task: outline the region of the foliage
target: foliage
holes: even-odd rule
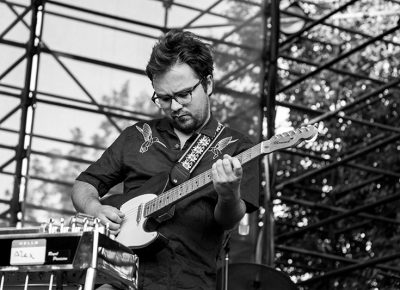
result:
[[[398,202],[388,202],[373,207],[373,203],[397,193],[399,188],[399,145],[396,130],[399,126],[399,89],[395,86],[374,94],[382,86],[399,78],[400,57],[400,36],[398,31],[386,36],[384,41],[375,41],[361,49],[356,48],[370,39],[398,25],[398,17],[380,16],[376,11],[390,12],[399,8],[399,4],[391,1],[358,1],[327,22],[348,29],[344,30],[330,26],[318,25],[305,33],[302,38],[295,38],[288,44],[280,48],[278,79],[278,88],[290,87],[277,96],[278,101],[295,105],[298,109],[292,108],[289,119],[293,127],[298,127],[325,113],[326,117],[317,122],[320,133],[317,142],[290,151],[277,153],[275,162],[277,191],[274,202],[276,225],[276,244],[293,250],[276,250],[276,265],[291,275],[293,280],[300,281],[326,274],[356,263],[361,263],[396,253],[399,236],[398,223]],[[398,273],[388,266],[396,264],[395,259],[389,259],[385,265],[362,267],[335,275],[328,279],[323,278],[312,283],[300,283],[304,289],[388,289],[399,284]],[[250,53],[244,49],[227,49],[221,44],[223,53],[217,59],[226,74],[241,67]],[[317,19],[342,5],[345,1],[316,1],[298,1],[310,18]],[[243,43],[260,43],[259,34],[249,33],[250,26],[230,36]],[[232,8],[227,15],[254,15],[242,1],[232,1]],[[248,77],[256,84],[259,80],[257,67],[247,73],[239,73],[236,82],[242,82]],[[368,209],[323,224],[325,220],[372,203]],[[307,226],[311,229],[299,235],[285,235]],[[290,83],[305,75],[309,76],[294,86]],[[346,57],[340,57],[351,50],[355,51]],[[281,43],[289,36],[281,35]],[[241,103],[242,99],[235,97],[235,102]],[[299,254],[306,249],[310,254]],[[380,217],[394,221],[385,222]],[[322,226],[314,227],[319,222]],[[330,66],[323,66],[331,62]]]
[[[305,289],[391,289],[400,287],[396,260],[392,259],[367,267],[363,264],[395,253],[400,238],[398,226],[399,215],[397,199],[377,205],[372,203],[399,193],[400,147],[398,139],[400,97],[398,85],[374,94],[381,86],[399,78],[400,56],[400,36],[398,31],[357,50],[363,43],[397,25],[398,16],[380,16],[376,11],[397,11],[400,5],[395,1],[364,0],[356,2],[327,21],[330,25],[317,25],[280,48],[277,88],[291,86],[277,95],[277,100],[291,109],[288,121],[296,128],[325,114],[317,123],[320,135],[316,142],[276,154],[274,161],[274,208],[276,224],[275,249],[275,266],[286,272]],[[214,44],[216,65],[216,86],[212,100],[213,114],[223,122],[257,139],[261,134],[262,126],[259,94],[262,70],[260,66],[263,28],[259,15],[241,28]],[[71,182],[84,165],[70,162],[66,166],[64,158],[53,158],[47,163],[35,158],[31,161],[32,175]],[[56,208],[70,199],[67,186],[31,182],[33,195],[27,196],[29,203]],[[127,84],[120,90],[102,98],[104,104],[157,114],[157,110],[139,97],[129,98]],[[331,12],[348,1],[311,0],[297,1],[311,19],[317,19]],[[260,12],[260,6],[232,0],[226,14],[233,18],[248,19]],[[91,143],[98,147],[106,147],[118,132],[106,118],[100,125],[98,133],[89,136]],[[89,159],[97,158],[101,150],[76,145],[66,151],[53,150],[54,155],[73,155]],[[88,137],[77,128],[71,131],[73,141],[82,142]],[[132,124],[130,120],[112,118],[122,128]],[[234,48],[223,42],[238,42],[242,46]],[[305,75],[309,76],[294,86],[290,84]],[[305,232],[294,235],[295,231],[308,228]],[[289,37],[281,35],[281,43]],[[126,113],[123,109],[112,112]],[[341,56],[352,51],[346,58]],[[372,205],[361,211],[365,205]],[[322,276],[332,274],[329,278]]]

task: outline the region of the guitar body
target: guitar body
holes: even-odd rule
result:
[[[143,184],[138,190],[130,191],[126,193],[117,195],[113,195],[101,200],[102,204],[113,206],[120,209],[125,215],[120,232],[116,238],[117,241],[132,249],[138,256],[142,252],[154,252],[166,244],[168,240],[156,231],[151,231],[157,228],[153,223],[161,222],[171,217],[171,206],[194,193],[198,189],[207,184],[212,182],[212,176],[211,169],[200,174],[186,181],[173,188],[166,190],[169,185],[169,173],[164,173],[153,177]],[[277,150],[295,146],[304,141],[310,140],[310,142],[317,137],[318,131],[314,126],[309,125],[295,130],[276,135],[265,141],[241,153],[235,157],[243,164],[263,154],[268,154]],[[145,208],[147,204],[147,211],[145,214]]]
[[[121,225],[120,231],[116,237],[116,240],[131,249],[140,256],[141,253],[154,252],[166,245],[168,243],[168,239],[156,231],[148,230],[151,229],[155,229],[157,224],[156,217],[144,217],[144,205],[148,202],[156,198],[158,194],[148,193],[150,192],[161,193],[165,189],[169,182],[168,173],[163,173],[150,179],[137,191],[131,191],[124,194],[120,194],[112,195],[101,200],[102,205],[109,205],[120,209],[125,215],[125,217]]]
[[[123,194],[118,194],[110,195],[100,200],[103,205],[109,205],[120,209],[123,204],[127,202],[131,199],[135,198],[141,195],[151,193],[155,195],[155,197],[161,194],[169,185],[169,172],[164,172],[154,176],[145,182],[140,188],[135,190],[131,190]]]
[[[153,252],[164,246],[169,241],[165,237],[156,231],[147,231],[146,225],[149,220],[143,214],[143,208],[145,203],[157,197],[155,194],[143,194],[124,203],[119,209],[124,213],[126,218],[124,219],[119,233],[116,238],[117,241],[129,247],[138,255],[145,252]]]

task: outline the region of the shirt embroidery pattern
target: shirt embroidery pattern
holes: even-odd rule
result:
[[[237,141],[239,140],[237,139],[236,139],[232,141],[232,136],[221,139],[215,146],[214,146],[210,148],[210,151],[214,154],[213,159],[215,159],[220,155],[222,154],[222,150],[226,148],[228,145]]]
[[[138,126],[136,126],[136,127],[141,134],[143,135],[144,141],[139,150],[139,152],[143,154],[144,153],[148,151],[149,147],[153,145],[154,143],[158,143],[167,148],[167,146],[161,142],[158,138],[159,137],[153,137],[152,135],[152,131],[150,127],[146,122],[143,126],[143,128],[141,128]]]

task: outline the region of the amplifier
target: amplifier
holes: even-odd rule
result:
[[[51,219],[49,223],[36,228],[0,228],[0,247],[1,251],[0,262],[0,290],[7,289],[26,289],[30,287],[34,289],[61,289],[70,287],[66,289],[77,289],[92,290],[98,285],[107,283],[122,289],[136,290],[138,258],[129,248],[114,240],[106,227],[102,226],[98,220],[82,214],[79,214],[72,218],[69,226],[64,226],[63,219],[58,225]]]

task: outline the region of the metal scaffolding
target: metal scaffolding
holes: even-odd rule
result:
[[[97,140],[103,137],[81,138],[77,130],[73,139],[61,133],[62,121],[54,118],[58,112],[68,112],[68,117],[77,122],[81,116],[92,116],[97,123],[107,122],[110,135],[121,132],[126,124],[159,116],[160,112],[154,108],[148,111],[125,104],[114,105],[113,96],[104,98],[98,89],[103,76],[132,79],[129,83],[139,88],[146,80],[143,62],[139,59],[135,64],[123,46],[150,48],[158,36],[172,28],[188,29],[198,34],[213,47],[217,66],[214,96],[215,113],[227,102],[224,122],[248,130],[257,141],[269,139],[282,129],[276,118],[285,109],[291,113],[286,117],[294,128],[305,124],[318,126],[320,137],[313,143],[272,153],[261,160],[263,181],[261,195],[262,209],[252,216],[249,235],[233,235],[232,262],[241,262],[245,255],[250,261],[276,267],[288,273],[302,289],[331,289],[329,285],[348,285],[348,276],[353,275],[362,283],[400,285],[400,268],[395,265],[400,255],[393,245],[386,251],[365,250],[356,255],[348,253],[356,244],[355,235],[365,244],[378,244],[367,233],[392,229],[387,241],[379,241],[380,249],[398,240],[397,228],[400,222],[395,209],[399,205],[400,155],[399,93],[400,73],[397,66],[400,53],[399,19],[400,1],[320,0],[281,1],[277,0],[213,0],[201,2],[165,0],[134,0],[156,15],[144,16],[125,9],[120,15],[110,12],[110,1],[94,9],[79,1],[44,0],[20,1],[0,0],[0,15],[9,22],[0,21],[0,47],[1,53],[0,66],[0,98],[4,105],[0,112],[0,194],[0,218],[2,226],[26,226],[40,223],[35,217],[68,216],[74,212],[67,193],[73,182],[73,175],[93,161],[107,146]],[[108,59],[97,51],[103,40],[90,38],[98,32],[122,36],[114,39],[120,44]],[[73,171],[47,172],[44,164],[58,165],[58,161]],[[63,34],[77,36],[69,46],[58,45],[57,40]],[[68,85],[68,94],[54,83],[62,72]],[[48,187],[61,196],[57,204],[48,203]],[[107,85],[114,95],[130,95],[110,81]],[[369,17],[385,17],[385,26],[375,27]],[[284,34],[282,25],[300,25],[293,34]],[[53,134],[39,128],[46,123],[61,129]],[[370,16],[367,10],[359,11],[363,5],[376,7],[377,12]],[[298,14],[287,8],[294,6],[306,12]],[[367,59],[366,50],[374,50],[374,58]],[[42,117],[50,111],[54,111],[53,120]],[[121,6],[133,7],[132,1],[122,2]],[[328,38],[335,32],[340,38]],[[380,75],[372,74],[373,69],[380,71]],[[148,101],[150,92],[143,92]],[[50,146],[67,149],[52,150]],[[378,44],[386,48],[383,53]],[[89,76],[97,76],[94,82]]]

